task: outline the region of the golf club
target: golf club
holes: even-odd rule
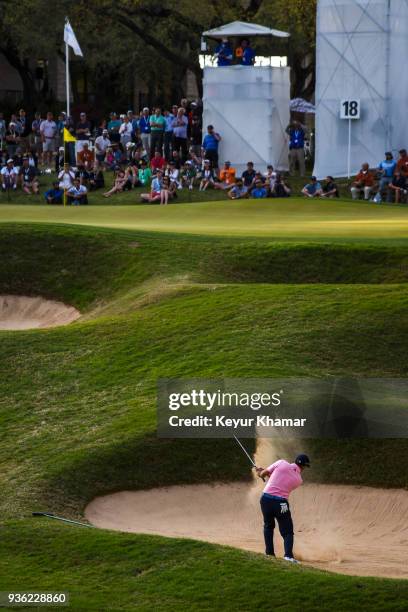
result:
[[[257,469],[257,467],[251,456],[249,454],[245,448],[239,440],[234,434],[233,436],[245,454],[248,458],[254,468]],[[265,479],[263,476],[262,479],[265,483]]]
[[[32,512],[32,516],[42,516],[68,523],[92,528],[95,526],[88,524],[68,519],[54,515],[49,513],[41,512]]]

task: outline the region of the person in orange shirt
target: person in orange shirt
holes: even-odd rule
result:
[[[364,193],[364,199],[368,201],[373,190],[375,183],[375,179],[374,174],[370,172],[368,163],[363,163],[360,171],[357,175],[354,182],[352,183],[351,188],[352,198],[355,200],[359,198],[362,193]]]
[[[225,161],[224,165],[219,174],[219,180],[214,185],[214,189],[228,190],[235,185],[236,179],[236,170],[232,167],[230,161]]]
[[[83,143],[83,148],[77,155],[77,165],[89,170],[93,168],[94,162],[94,151],[90,150],[87,142]]]
[[[396,170],[401,173],[402,169],[405,173],[408,173],[408,157],[407,152],[405,149],[401,149],[399,152],[400,157],[399,157]]]

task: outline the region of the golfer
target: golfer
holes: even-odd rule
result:
[[[310,467],[310,462],[308,456],[304,454],[301,454],[296,457],[295,462],[291,464],[282,459],[274,463],[266,469],[260,467],[256,468],[257,473],[260,478],[269,477],[260,500],[261,509],[263,514],[264,522],[264,529],[265,549],[266,555],[275,556],[274,551],[273,537],[276,518],[280,532],[284,542],[284,560],[294,563],[298,563],[293,556],[293,550],[294,536],[292,519],[288,501],[289,494],[303,483],[301,473],[305,467]]]

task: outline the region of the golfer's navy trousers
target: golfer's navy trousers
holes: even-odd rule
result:
[[[293,543],[294,539],[293,530],[293,524],[288,501],[283,498],[263,494],[260,500],[261,508],[264,520],[264,529],[265,549],[266,555],[274,555],[274,549],[273,538],[275,523],[275,519],[277,520],[280,532],[284,541],[285,556],[293,558]]]

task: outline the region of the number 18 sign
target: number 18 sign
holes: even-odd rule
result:
[[[341,100],[340,109],[340,118],[348,120],[355,120],[360,119],[360,99],[345,99]]]

